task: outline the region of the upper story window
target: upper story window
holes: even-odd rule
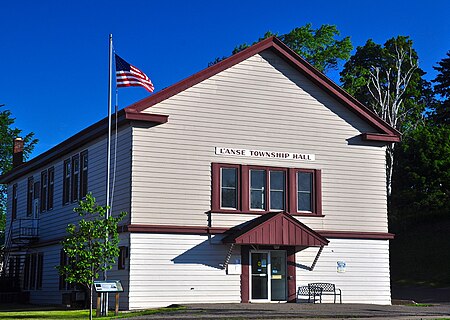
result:
[[[88,151],[86,150],[78,154],[77,154],[68,159],[65,160],[63,166],[63,205],[67,204],[71,202],[75,202],[85,197],[88,191]]]
[[[47,203],[47,210],[49,210],[53,209],[54,197],[54,169],[53,167],[48,169],[48,181],[47,186],[48,190]]]
[[[69,203],[70,201],[70,191],[71,183],[70,185],[71,177],[71,163],[70,159],[68,159],[64,161],[63,170],[63,205]]]
[[[72,170],[71,177],[72,183],[71,196],[72,194],[71,201],[73,202],[77,201],[79,198],[79,155],[76,155],[72,157]]]
[[[17,188],[18,188],[17,184],[14,184],[12,188],[12,220],[15,220],[17,217],[17,213],[18,199],[17,201],[18,196],[18,192]]]
[[[40,205],[40,212],[48,211],[53,209],[54,189],[54,168],[52,167],[48,169],[41,172],[40,189],[40,195],[39,199]],[[35,193],[37,186],[35,187]]]
[[[80,198],[84,198],[88,192],[88,151],[86,150],[80,153],[80,171],[81,169],[80,176]]]
[[[28,179],[27,188],[27,216],[31,216],[33,212],[34,186],[34,179],[33,177],[29,177]]]
[[[43,212],[47,210],[47,194],[48,188],[47,190],[48,183],[47,178],[48,180],[48,174],[46,170],[41,172],[41,182],[40,201],[40,211]]]
[[[285,211],[292,214],[321,215],[321,174],[320,170],[293,168],[268,167],[224,164],[212,163],[212,211],[219,212],[264,213],[272,211]]]
[[[221,208],[237,209],[238,197],[238,169],[233,167],[220,167],[221,181]]]

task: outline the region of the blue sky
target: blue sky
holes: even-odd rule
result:
[[[410,35],[419,55],[421,68],[427,72],[426,79],[431,80],[436,75],[432,68],[450,49],[450,0],[422,1],[416,0],[342,1],[233,1],[147,1],[141,0],[119,1],[115,0],[39,1],[7,0],[2,2],[0,22],[0,53],[3,75],[0,79],[0,104],[5,104],[16,119],[16,126],[26,132],[32,131],[40,141],[32,156],[38,155],[107,115],[108,57],[108,35],[113,33],[115,49],[120,56],[149,75],[158,91],[207,67],[208,62],[220,56],[228,56],[237,44],[254,42],[267,31],[282,34],[311,22],[316,29],[323,24],[335,24],[343,36],[350,36],[354,47],[363,45],[369,37],[379,44],[396,35]],[[119,103],[120,109],[149,95],[144,88],[124,88],[119,90]],[[336,73],[331,75],[334,80],[339,80]]]

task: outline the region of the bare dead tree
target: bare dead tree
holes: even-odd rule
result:
[[[409,84],[414,71],[418,68],[418,61],[412,57],[412,47],[405,49],[395,45],[395,55],[391,55],[395,62],[394,66],[384,71],[382,67],[376,66],[372,66],[372,68],[367,86],[371,96],[376,100],[376,105],[374,109],[380,117],[393,127],[399,130],[403,120],[407,117],[411,110],[404,108],[404,94]],[[394,159],[394,154],[395,144],[393,143],[387,146],[386,153],[386,163],[387,193],[390,197],[392,189],[392,178]]]

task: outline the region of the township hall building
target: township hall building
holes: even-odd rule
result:
[[[388,232],[385,174],[385,146],[400,139],[400,134],[275,38],[269,38],[176,84],[119,111],[116,185],[113,201],[113,215],[121,211],[129,212],[120,228],[121,254],[118,262],[108,274],[109,279],[121,280],[125,290],[121,295],[121,309],[137,309],[182,303],[295,302],[297,288],[312,282],[332,283],[342,290],[342,303],[390,304],[389,242],[394,236]],[[7,229],[9,256],[6,265],[10,272],[19,276],[22,291],[29,292],[30,302],[40,304],[61,304],[71,289],[54,267],[67,261],[59,243],[64,238],[66,225],[79,217],[72,210],[87,192],[92,192],[100,204],[105,203],[107,119],[103,119],[28,162],[20,164],[20,143],[16,148],[16,167],[0,177],[0,182],[8,184]],[[332,301],[333,296],[324,296],[324,302]]]

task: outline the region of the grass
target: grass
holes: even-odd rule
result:
[[[23,320],[40,319],[50,319],[54,320],[65,319],[87,319],[89,314],[89,310],[55,310],[55,307],[51,308],[47,307],[34,307],[24,306],[12,305],[0,307],[0,320],[9,319],[19,319]],[[115,312],[110,310],[108,317],[101,317],[96,319],[115,319],[128,318],[153,314],[180,311],[185,310],[187,307],[179,306],[168,306],[170,307],[131,312],[119,312],[119,316],[111,316]],[[94,320],[96,310],[93,310]]]
[[[410,304],[406,304],[406,306],[421,307],[429,307],[433,306],[433,304],[419,303],[412,303]]]

